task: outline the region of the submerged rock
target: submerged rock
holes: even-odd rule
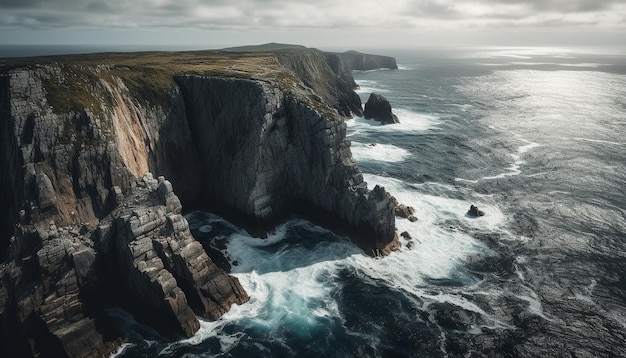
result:
[[[364,118],[376,120],[381,122],[384,124],[389,124],[400,123],[396,115],[392,113],[391,106],[389,102],[384,96],[374,93],[372,93],[369,98],[365,105],[365,109],[363,113]]]

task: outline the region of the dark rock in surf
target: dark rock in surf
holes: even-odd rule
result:
[[[399,203],[395,197],[392,197],[392,202],[394,206],[394,211],[395,215],[404,218],[408,219],[413,222],[418,220],[417,219],[414,215],[415,214],[415,210],[413,207],[404,205],[404,204]]]
[[[400,236],[410,241],[411,240],[413,240],[412,236],[406,231],[405,231],[401,233]]]
[[[366,119],[371,119],[379,121],[385,124],[389,124],[400,123],[396,115],[392,113],[391,106],[389,102],[384,96],[374,93],[372,93],[369,98],[365,105],[365,109],[363,114]]]
[[[484,216],[485,214],[484,212],[478,209],[479,208],[471,204],[471,206],[467,214],[472,217],[477,217]]]
[[[396,216],[398,216],[404,218],[408,218],[414,214],[415,212],[414,208],[410,206],[407,206],[403,204],[399,204],[394,208]]]

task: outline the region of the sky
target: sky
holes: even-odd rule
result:
[[[67,44],[177,46],[194,48],[213,48],[274,42],[292,43],[321,48],[348,47],[352,48],[399,47],[442,45],[626,45],[626,0],[332,0],[79,0],[0,0],[0,45],[15,44]]]

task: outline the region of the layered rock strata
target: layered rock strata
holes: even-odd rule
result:
[[[147,55],[129,62],[124,56],[111,56],[97,60],[119,64],[103,65],[93,63],[93,57],[77,58],[63,65],[46,59],[43,64],[11,65],[0,74],[0,203],[0,257],[4,263],[0,272],[0,352],[9,356],[39,355],[49,351],[52,356],[106,356],[120,344],[122,338],[104,313],[106,307],[120,305],[167,337],[189,336],[199,328],[196,315],[215,320],[234,303],[243,303],[248,298],[236,280],[215,266],[200,244],[193,239],[181,214],[182,207],[229,208],[253,222],[271,222],[297,211],[337,220],[369,255],[385,254],[399,245],[394,230],[394,206],[389,195],[380,186],[369,191],[351,155],[345,135],[346,127],[340,114],[350,115],[340,99],[349,87],[338,88],[337,78],[318,52],[305,51],[298,57],[225,58],[218,54],[179,54],[175,62],[163,63],[163,57]],[[202,64],[223,61],[224,66],[175,67],[182,62]],[[134,61],[153,63],[152,67],[133,68]],[[169,178],[154,179],[145,172],[154,172]],[[315,81],[315,74],[323,74],[323,80]]]
[[[246,302],[248,297],[236,278],[230,277],[210,260],[200,243],[192,237],[187,222],[181,215],[182,205],[174,193],[170,182],[161,177],[157,180],[148,172],[127,195],[118,194],[115,201],[119,203],[113,212],[101,221],[98,227],[96,243],[103,253],[104,263],[108,272],[117,272],[116,280],[126,286],[126,291],[131,293],[135,304],[141,307],[138,311],[150,321],[150,317],[159,317],[151,324],[166,335],[176,334],[190,337],[200,327],[195,315],[215,320],[228,311],[231,305]]]

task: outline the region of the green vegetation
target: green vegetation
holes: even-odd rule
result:
[[[58,114],[74,112],[80,112],[86,109],[97,115],[101,110],[99,103],[95,94],[96,90],[95,86],[98,82],[98,78],[87,68],[80,66],[73,66],[69,68],[62,66],[62,76],[55,78],[44,79],[43,84],[45,89],[48,102],[52,107],[54,112]]]
[[[68,55],[10,59],[0,59],[0,73],[16,68],[29,67],[40,65],[51,65],[60,67],[62,74],[56,78],[51,78],[44,81],[48,101],[56,113],[79,113],[86,109],[96,116],[102,116],[102,104],[113,99],[103,97],[109,93],[102,90],[102,80],[113,84],[114,78],[120,78],[136,100],[145,105],[165,106],[176,86],[173,78],[178,75],[193,75],[261,80],[275,83],[283,92],[296,94],[322,113],[328,112],[328,107],[321,103],[319,97],[304,88],[302,82],[280,64],[276,59],[277,52],[251,52],[237,53],[217,51],[195,51],[193,52],[149,52],[127,53],[102,53],[82,55]],[[288,56],[294,56],[296,51],[290,50]]]

